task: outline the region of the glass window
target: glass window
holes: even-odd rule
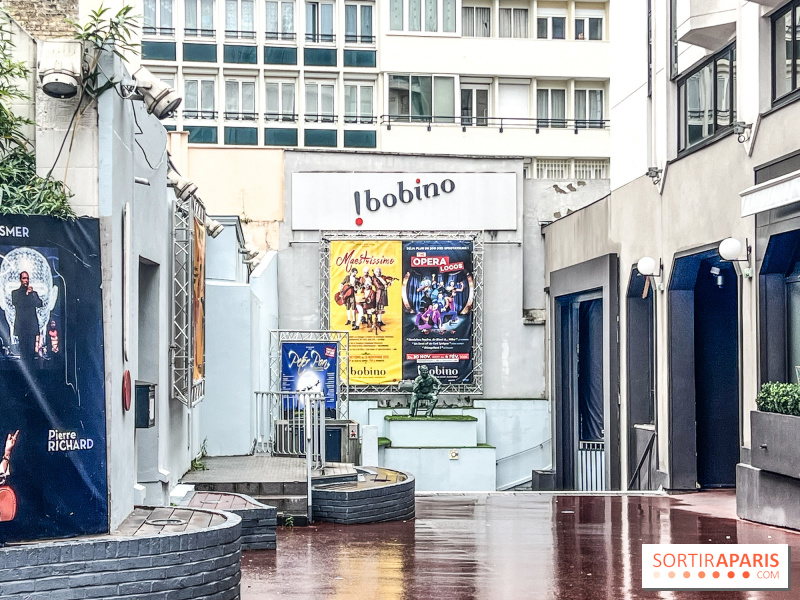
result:
[[[582,40],[586,39],[585,32],[585,23],[586,25],[585,19],[575,19],[575,40]]]
[[[537,91],[537,127],[566,127],[566,90],[562,89],[555,89],[539,88]]]
[[[266,39],[294,39],[294,2],[288,1],[267,0],[265,12],[266,14]]]
[[[548,18],[537,18],[537,39],[547,39],[548,35]]]
[[[575,90],[575,113],[576,127],[603,128],[603,90]]]
[[[443,32],[456,32],[456,0],[442,0],[442,6]]]
[[[216,119],[215,104],[215,81],[212,79],[204,79],[188,78],[184,80],[184,117],[191,119]]]
[[[489,92],[488,87],[462,86],[461,91],[461,126],[486,126],[488,123],[488,106]]]
[[[345,84],[345,123],[374,123],[373,106],[373,91],[374,89],[372,84]]]
[[[255,5],[254,0],[225,0],[225,33],[227,38],[255,39]]]
[[[566,17],[552,17],[552,39],[565,39],[566,21]]]
[[[335,41],[335,37],[333,33],[333,4],[329,2],[306,2],[306,40],[313,42],[325,42],[330,43]]]
[[[390,120],[407,120],[410,113],[409,80],[409,75],[389,75],[389,116]]]
[[[143,33],[151,35],[174,35],[173,18],[173,0],[144,0],[143,29]]]
[[[360,5],[360,25],[361,43],[372,43],[374,40],[373,36],[372,17],[372,5]]]
[[[488,7],[462,7],[462,36],[469,37],[491,37],[491,9]]]
[[[345,6],[345,41],[348,43],[374,43],[372,31],[372,4],[349,4]]]
[[[295,107],[295,82],[267,81],[265,85],[265,94],[266,104],[265,119],[268,121],[279,121],[292,122],[296,120]]]
[[[602,40],[602,25],[603,19],[600,17],[579,17],[575,19],[575,40]]]
[[[404,0],[390,0],[390,30],[395,31],[402,31],[404,27],[403,20],[404,4]]]
[[[214,5],[213,0],[186,0],[185,7],[185,34],[188,36],[198,36],[213,37],[215,34],[213,21],[214,11]]]
[[[434,32],[438,31],[438,14],[437,10],[438,4],[438,0],[425,0],[425,31]]]
[[[242,81],[229,79],[225,81],[225,119],[232,120],[255,120],[257,116],[255,108],[256,104],[255,99],[255,81]]]
[[[411,116],[413,120],[429,121],[432,116],[432,76],[411,76],[410,80],[411,108]]]
[[[602,40],[602,28],[603,18],[589,18],[589,40]]]
[[[800,10],[800,2],[792,2],[787,8],[772,18],[773,52],[773,98],[778,99],[798,88],[798,79],[797,74],[800,63]]]
[[[305,88],[305,97],[306,101],[305,116],[305,120],[311,122],[320,122],[331,123],[335,121],[334,108],[334,87],[333,83],[323,83],[307,82]]]
[[[517,38],[523,38],[528,37],[528,9],[516,8],[501,8],[499,12],[499,36],[506,38],[512,37]]]
[[[429,122],[433,120],[437,122],[455,122],[455,81],[453,77],[422,75],[389,75],[389,112],[391,121],[412,121]]]
[[[455,114],[454,77],[434,77],[434,114],[436,122],[444,122],[453,123]]]
[[[409,6],[409,31],[421,31],[421,4],[422,0],[408,0]]]

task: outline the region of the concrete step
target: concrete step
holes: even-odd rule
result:
[[[264,496],[258,496],[254,499],[261,503],[276,507],[278,514],[303,515],[307,514],[307,495],[266,495]]]
[[[297,482],[255,482],[225,483],[205,482],[194,484],[197,491],[230,492],[244,494],[252,497],[306,494],[307,485],[305,481],[299,481]]]

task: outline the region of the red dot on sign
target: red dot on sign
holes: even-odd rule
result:
[[[420,183],[420,179],[416,179],[416,183],[418,184]]]
[[[670,578],[674,578],[675,577],[675,573],[674,571],[670,571],[668,574],[669,579]]]
[[[683,574],[684,578],[688,578],[687,579],[690,577],[690,573],[689,571],[685,571]]]
[[[733,571],[729,571],[728,573],[728,577],[732,579],[733,578],[735,577],[735,573]]]
[[[359,217],[360,218],[357,218],[355,222],[357,226],[361,226],[363,223],[363,219]]]
[[[742,576],[746,579],[750,577],[750,573],[748,572],[744,572],[743,571]]]
[[[714,571],[712,575],[713,575],[714,578],[719,578],[720,574],[718,571]]]
[[[698,571],[698,575],[701,579],[706,577],[704,576],[706,575],[704,571],[700,571],[699,573]]]

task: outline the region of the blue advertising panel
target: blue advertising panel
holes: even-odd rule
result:
[[[415,240],[403,242],[403,271],[402,294],[404,314],[403,325],[403,379],[414,379],[418,374],[418,367],[425,364],[442,383],[464,384],[473,382],[473,313],[475,294],[475,284],[473,272],[473,243],[468,240]]]
[[[0,462],[0,542],[104,533],[108,531],[103,330],[99,228],[98,219],[61,220],[42,216],[0,216],[0,446],[3,452]]]
[[[337,344],[333,342],[313,342],[303,341],[293,342],[283,341],[281,345],[281,391],[304,393],[323,393],[326,399],[326,409],[335,411],[337,396],[337,383],[338,361]]]

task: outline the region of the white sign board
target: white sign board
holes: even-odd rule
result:
[[[292,178],[292,230],[515,230],[517,226],[517,189],[515,173],[293,173]]]
[[[784,176],[756,185],[741,192],[742,204],[741,216],[744,217],[773,209],[800,201],[800,171],[795,171]]]

